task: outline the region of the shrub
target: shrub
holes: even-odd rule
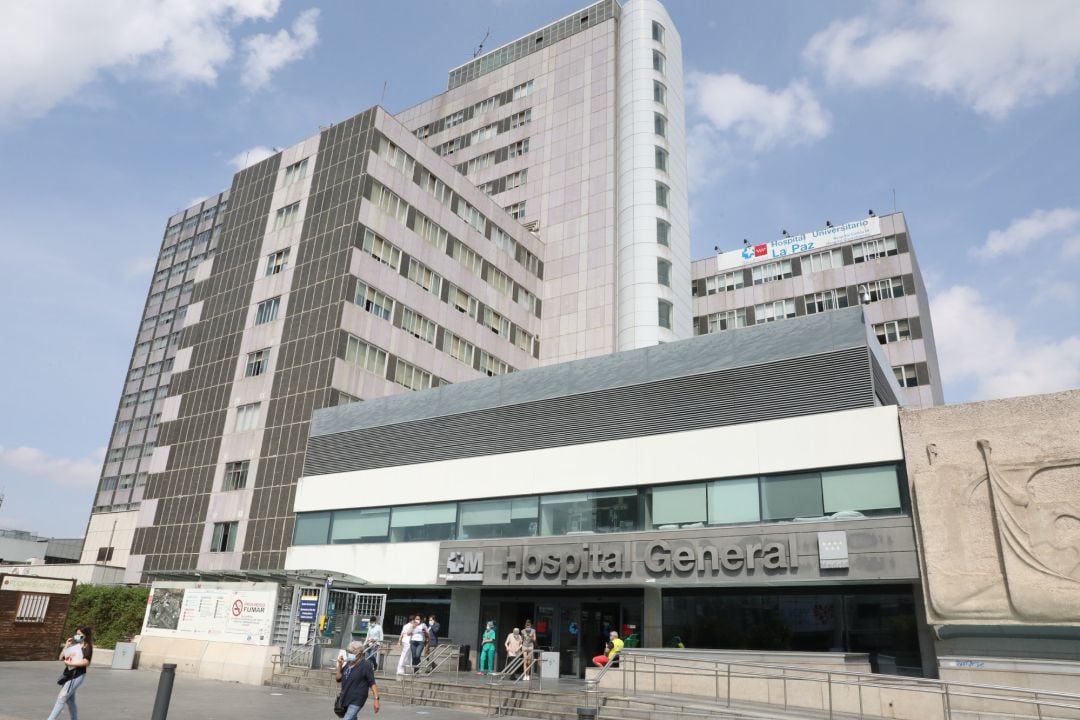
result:
[[[108,649],[115,647],[116,642],[138,634],[141,630],[149,592],[148,587],[107,586],[86,585],[79,584],[74,591],[63,637],[71,637],[77,625],[92,627],[95,646]]]

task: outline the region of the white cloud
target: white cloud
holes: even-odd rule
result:
[[[319,9],[308,9],[300,14],[292,26],[292,32],[282,29],[275,34],[260,34],[247,38],[244,42],[246,54],[243,81],[250,88],[260,88],[268,83],[273,73],[288,64],[302,58],[318,41],[316,23],[319,13]]]
[[[63,2],[59,0],[12,0],[4,4],[4,21],[0,25],[0,45],[4,50],[4,60],[0,64],[0,119],[21,119],[41,116],[106,73],[121,77],[142,77],[172,85],[193,83],[214,84],[221,69],[232,56],[235,28],[244,22],[269,20],[276,15],[281,0],[149,0],[141,3],[124,0],[97,0],[93,2]]]
[[[942,379],[946,383],[972,381],[975,387],[972,399],[987,399],[1056,391],[1080,387],[1080,334],[1054,340],[1021,335],[1018,323],[1001,310],[988,304],[976,289],[958,284],[939,293],[931,299],[931,311]]]
[[[25,446],[10,448],[0,447],[0,465],[8,467],[15,472],[34,477],[44,478],[59,484],[93,489],[97,484],[106,452],[105,448],[99,448],[83,458],[74,459],[59,457],[52,457],[38,449]]]
[[[276,151],[270,148],[263,146],[256,146],[238,153],[227,162],[238,172],[273,155]]]
[[[804,81],[796,80],[783,89],[774,91],[763,85],[751,83],[736,74],[689,73],[687,77],[687,87],[693,110],[708,121],[709,128],[720,133],[730,133],[757,152],[765,151],[780,145],[795,145],[818,140],[826,136],[831,128],[831,118]]]
[[[992,258],[1008,254],[1021,254],[1031,245],[1038,242],[1045,243],[1054,236],[1061,234],[1069,234],[1080,229],[1080,209],[1068,208],[1059,208],[1051,210],[1036,210],[1026,217],[1013,220],[1006,229],[990,231],[985,242],[976,252],[979,256]],[[1078,242],[1079,238],[1070,238],[1062,250],[1068,256],[1072,244]]]
[[[830,84],[866,87],[905,81],[940,95],[953,96],[983,115],[1000,120],[1015,108],[1064,93],[1074,86],[1080,61],[1080,42],[1076,41],[1080,21],[1080,4],[1074,0],[1040,0],[1034,3],[1011,0],[923,0],[913,7],[882,5],[877,13],[835,22],[809,40],[804,56],[822,67]]]

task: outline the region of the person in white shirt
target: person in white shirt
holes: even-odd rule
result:
[[[413,670],[414,674],[419,673],[421,659],[423,650],[428,640],[428,627],[423,621],[421,615],[416,615],[413,620],[413,627],[411,637],[411,647]]]
[[[406,665],[411,659],[411,638],[414,626],[412,621],[408,621],[402,628],[399,638],[399,646],[401,651],[396,672],[397,675],[404,675]]]
[[[369,621],[366,639],[366,644],[365,655],[373,665],[373,670],[377,671],[379,663],[380,650],[384,637],[383,631],[378,619],[373,617]]]

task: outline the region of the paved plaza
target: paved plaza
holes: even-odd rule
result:
[[[337,719],[332,710],[332,698],[322,695],[199,679],[177,674],[168,715],[170,720],[236,720],[240,718],[260,718],[266,720],[294,720],[299,717]],[[79,715],[83,720],[146,720],[152,712],[159,675],[156,671],[128,671],[92,668],[77,695]],[[0,662],[0,720],[40,720],[50,713],[58,691],[56,680],[62,668],[58,662]],[[460,711],[383,703],[378,717],[388,720],[406,719],[475,720],[477,715]],[[374,715],[371,701],[361,712],[361,718]],[[60,717],[66,720],[66,711]]]

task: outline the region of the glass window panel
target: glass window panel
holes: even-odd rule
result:
[[[334,519],[331,531],[331,543],[341,543],[370,541],[385,541],[388,533],[390,514],[390,509],[356,509],[338,511],[334,513]]]
[[[824,514],[821,487],[821,477],[819,473],[807,473],[780,476],[762,477],[761,482],[761,494],[762,520],[788,520],[801,517],[819,517]]]
[[[901,507],[899,488],[895,466],[872,467],[822,471],[822,487],[824,502],[824,512],[831,513],[842,511],[864,511],[895,510]]]
[[[698,484],[663,487],[653,487],[652,492],[652,525],[656,526],[699,522],[704,522],[707,518],[706,486],[703,482]]]
[[[759,500],[758,478],[754,477],[725,479],[710,482],[708,486],[708,524],[729,524],[759,522],[761,518]]]
[[[294,545],[316,545],[327,544],[331,513],[301,513],[296,516],[294,535]]]
[[[394,508],[391,526],[395,528],[420,526],[428,524],[438,524],[450,522],[456,522],[457,507],[455,502],[435,505],[423,505]]]

